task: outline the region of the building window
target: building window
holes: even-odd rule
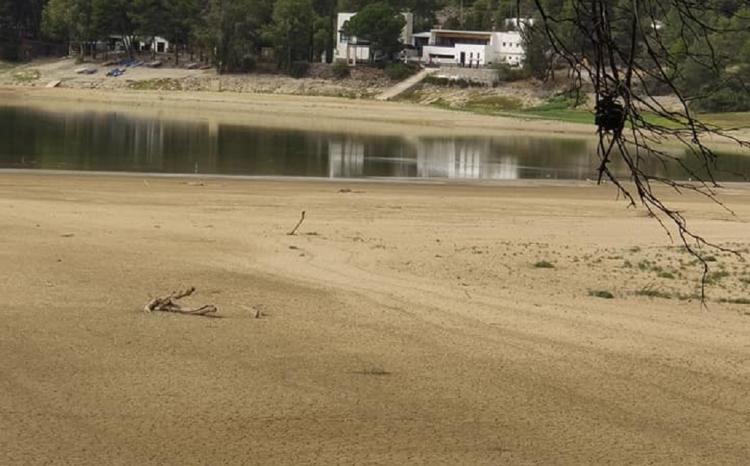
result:
[[[340,33],[340,42],[343,43],[348,43],[349,39],[349,36],[343,33]]]

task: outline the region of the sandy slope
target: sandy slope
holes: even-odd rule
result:
[[[750,452],[750,306],[712,303],[709,311],[675,296],[694,287],[685,280],[658,278],[656,270],[623,265],[646,262],[692,279],[696,273],[683,253],[669,243],[653,221],[613,200],[611,189],[582,185],[462,185],[244,181],[91,176],[52,176],[6,174],[0,175],[0,413],[0,464],[747,464]],[[722,195],[740,214],[736,219],[702,201],[686,198],[678,201],[700,231],[723,243],[749,243],[750,188],[734,186]],[[148,297],[190,283],[200,288],[194,303],[213,302],[221,308],[222,320],[141,313]],[[710,289],[712,298],[748,296],[746,264],[719,255],[727,274]],[[646,299],[632,293],[648,285],[673,294],[674,299]],[[309,215],[297,236],[286,235],[303,208]],[[615,300],[587,296],[590,289],[613,291]],[[531,265],[545,258],[556,267],[542,270]],[[252,318],[254,306],[265,312],[263,319]]]
[[[450,134],[463,135],[514,134],[519,132],[578,137],[593,136],[596,130],[591,126],[555,121],[527,120],[497,117],[445,110],[406,103],[386,102],[327,97],[211,92],[187,92],[59,89],[32,89],[13,87],[0,87],[0,102],[13,105],[34,106],[49,111],[121,111],[151,117],[194,120],[198,117],[227,123],[248,124],[269,127],[291,127],[324,130],[406,135]]]

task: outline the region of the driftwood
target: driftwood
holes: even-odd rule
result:
[[[293,229],[293,230],[288,233],[286,234],[290,236],[291,236],[295,235],[297,231],[302,224],[305,219],[305,211],[301,211],[301,218]]]
[[[185,307],[175,301],[191,295],[196,291],[195,287],[191,287],[181,291],[177,291],[165,297],[158,297],[153,299],[146,304],[144,311],[149,312],[153,312],[157,311],[177,313],[181,314],[205,316],[216,313],[218,309],[213,305],[206,305],[196,308]]]

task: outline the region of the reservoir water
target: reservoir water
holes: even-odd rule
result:
[[[118,112],[89,112],[55,113],[15,106],[0,106],[0,168],[105,171],[262,176],[290,176],[340,178],[390,177],[421,179],[511,180],[520,179],[555,179],[578,180],[595,178],[597,164],[596,149],[593,140],[521,135],[496,137],[412,136],[391,136],[312,131],[292,128],[276,129],[199,121],[188,122],[157,118],[142,118]],[[716,178],[721,181],[740,180],[750,175],[750,156],[729,153],[721,155]],[[679,166],[652,161],[649,169],[657,175],[683,179],[687,177]],[[686,154],[683,159],[688,166],[700,172],[700,163]],[[628,173],[623,165],[615,162],[610,166],[619,176]]]

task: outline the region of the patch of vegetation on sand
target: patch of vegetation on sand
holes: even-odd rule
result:
[[[10,62],[0,60],[0,72],[4,72],[14,68],[18,65],[16,65]]]
[[[464,108],[477,113],[492,114],[500,114],[504,112],[515,111],[519,111],[523,108],[523,103],[520,99],[513,97],[496,95],[498,96],[483,96],[472,99],[468,101],[464,104]]]
[[[609,291],[605,290],[593,290],[589,291],[589,296],[605,299],[614,299],[614,294]]]
[[[391,373],[380,366],[369,366],[355,373],[362,375],[375,376],[384,376],[391,375]]]
[[[750,305],[750,298],[724,298],[719,300],[719,302],[723,303],[736,304],[746,305]]]
[[[41,73],[35,69],[26,69],[24,70],[19,70],[12,73],[12,76],[15,81],[21,83],[29,83],[37,80],[41,77]]]
[[[178,79],[165,78],[155,79],[128,82],[128,88],[135,90],[162,90],[177,91],[182,90],[182,84]]]
[[[644,288],[636,291],[635,294],[637,296],[652,298],[667,299],[672,299],[673,297],[672,293],[669,292],[651,288]]]
[[[536,268],[550,269],[555,268],[554,264],[546,260],[542,260],[535,263],[534,266]]]

